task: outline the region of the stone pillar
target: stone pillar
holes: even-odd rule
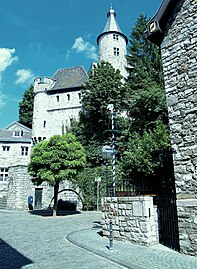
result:
[[[133,243],[147,246],[159,243],[158,228],[158,224],[157,207],[153,205],[153,198],[147,196],[145,197],[142,196],[138,197],[107,197],[103,199],[102,207],[103,211],[102,223],[103,235],[108,237],[109,233],[109,222],[111,218],[113,222],[113,230],[114,238],[121,240],[127,240]]]

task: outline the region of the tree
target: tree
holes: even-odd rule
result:
[[[145,15],[140,15],[130,35],[129,56],[127,57],[129,69],[128,70],[129,75],[126,83],[127,99],[127,106],[129,111],[130,121],[126,137],[124,153],[121,159],[122,170],[127,181],[131,181],[139,184],[139,181],[143,180],[145,185],[152,185],[153,187],[157,184],[158,174],[161,163],[160,155],[170,148],[170,140],[167,113],[167,109],[165,93],[163,79],[161,58],[159,49],[153,44],[148,41],[145,33],[148,21]]]
[[[111,123],[107,109],[108,104],[113,103],[117,111],[124,106],[125,97],[125,93],[122,81],[122,77],[119,70],[115,70],[110,63],[105,62],[101,62],[90,72],[89,76],[89,80],[85,83],[84,88],[82,91],[82,105],[83,109],[80,115],[80,119],[79,123],[73,123],[72,130],[80,140],[80,141],[86,149],[88,165],[91,166],[100,166],[103,162],[101,154],[101,149],[104,143],[107,143],[111,138],[111,134],[104,132],[109,129]]]
[[[124,106],[125,97],[125,93],[122,81],[122,77],[119,70],[115,70],[110,63],[106,62],[101,62],[93,69],[89,76],[89,80],[85,83],[84,88],[82,91],[82,104],[84,111],[83,118],[84,116],[86,121],[88,118],[88,125],[91,126],[91,131],[95,134],[99,134],[102,136],[103,132],[108,128],[108,121],[109,123],[107,109],[108,104],[112,103],[118,111],[120,109]]]
[[[19,104],[19,122],[24,125],[28,127],[28,128],[32,128],[33,112],[33,107],[34,97],[33,88],[32,84],[29,89],[24,92],[23,99]]]
[[[124,172],[124,177],[129,181],[138,182],[136,181],[143,180],[144,185],[148,183],[149,187],[152,186],[153,191],[158,183],[157,182],[157,175],[160,168],[161,163],[160,156],[162,153],[167,151],[170,147],[170,139],[168,130],[166,126],[162,122],[158,122],[156,126],[153,131],[145,131],[142,135],[136,132],[133,133],[128,142],[127,148],[124,153],[122,157],[122,169]]]
[[[58,196],[59,185],[61,181],[68,180],[74,182],[77,175],[84,167],[86,162],[86,157],[84,149],[81,144],[77,141],[75,136],[71,134],[65,134],[62,136],[58,135],[52,136],[47,142],[46,140],[39,143],[33,148],[31,155],[30,163],[28,167],[28,170],[31,176],[33,177],[32,180],[36,185],[40,185],[44,181],[48,182],[50,185],[54,187],[54,204],[53,215],[56,216]]]
[[[157,86],[163,87],[164,84],[163,79],[162,68],[162,64],[160,52],[159,48],[157,47],[146,38],[146,28],[149,20],[147,19],[145,15],[141,14],[137,20],[136,24],[131,33],[128,47],[129,55],[127,56],[128,66],[129,66],[128,71],[129,72],[128,83],[130,87],[130,90],[134,91],[138,91],[142,89],[146,89],[149,84],[154,82]]]
[[[104,196],[105,192],[105,186],[104,169],[103,165],[99,167],[95,167],[93,168],[87,167],[79,174],[78,175],[76,179],[76,184],[79,188],[79,192],[83,198],[83,209],[88,210],[92,210],[96,208],[97,204],[97,194],[95,178],[97,177],[101,177],[101,181],[99,191],[99,196],[100,198]]]

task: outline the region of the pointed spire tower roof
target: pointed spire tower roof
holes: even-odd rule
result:
[[[120,28],[116,20],[116,15],[115,11],[112,7],[111,5],[109,12],[107,14],[108,19],[103,31],[97,38],[97,44],[99,44],[99,39],[104,35],[110,33],[117,33],[125,38],[126,44],[128,43],[128,40],[126,36],[122,33]]]

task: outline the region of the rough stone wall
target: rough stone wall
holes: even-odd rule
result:
[[[166,93],[167,99],[173,151],[176,190],[177,194],[177,200],[179,224],[180,242],[181,251],[189,254],[196,253],[197,242],[193,239],[197,231],[197,225],[196,221],[197,209],[195,205],[197,200],[197,111],[197,25],[197,4],[196,0],[180,1],[168,24],[163,42],[161,46]],[[184,229],[183,226],[189,226]]]
[[[120,35],[118,35],[118,40],[114,40],[113,35],[113,33],[109,33],[102,36],[99,41],[99,62],[104,61],[111,63],[112,65],[116,70],[119,69],[122,76],[126,78],[128,75],[125,66],[127,66],[126,55],[126,42],[124,38]],[[114,47],[117,48],[119,48],[119,56],[114,56]]]
[[[180,235],[179,238],[180,242],[181,250],[184,254],[188,254],[196,256],[197,254],[197,199],[183,199],[177,201],[177,205],[179,222],[179,231]]]
[[[17,165],[19,166],[13,166],[9,168],[9,181],[8,185],[7,204],[7,208],[10,209],[27,210],[28,206],[28,196],[33,193],[34,186],[33,185],[31,181],[31,179],[27,171],[27,166],[21,165]]]
[[[33,198],[33,208],[35,204],[35,188],[42,188],[42,208],[44,209],[48,208],[50,204],[53,197],[54,192],[53,187],[49,186],[48,183],[44,182],[39,186],[35,186],[31,181],[31,178],[27,170],[27,166],[23,165],[14,166],[10,167],[9,174],[9,179],[6,186],[4,183],[4,189],[0,187],[0,192],[2,189],[2,198],[4,194],[7,198],[7,209],[27,210],[28,206],[28,197],[30,194]],[[61,199],[74,202],[77,204],[77,209],[80,210],[82,209],[82,204],[77,195],[73,192],[64,192],[59,195],[58,199]],[[72,189],[71,184],[67,181],[65,181],[60,184],[59,190],[68,189]],[[1,191],[0,193],[0,199],[1,197]]]
[[[157,207],[153,205],[153,197],[107,197],[103,199],[102,208],[103,213],[102,218],[102,227],[104,236],[109,236],[109,222],[112,218],[113,226],[113,236],[118,240],[127,240],[133,243],[149,246],[150,245],[156,244],[159,242],[158,227],[158,222]]]

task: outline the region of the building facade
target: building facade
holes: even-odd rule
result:
[[[27,167],[30,158],[31,146],[31,141],[32,133],[30,129],[21,124],[17,122],[14,122],[6,127],[0,130],[0,187],[0,208],[9,207],[8,192],[11,191],[10,186],[10,178],[11,168],[20,165]],[[15,203],[15,201],[12,202]]]
[[[177,203],[178,221],[180,250],[184,253],[193,255],[197,255],[197,2],[192,0],[182,0],[176,1],[164,0],[155,17],[150,22],[148,29],[148,39],[157,45],[161,48],[165,86],[168,108],[169,121],[171,133],[171,140],[173,151],[173,157],[175,181]]]
[[[88,78],[88,77],[83,67],[79,66],[74,67],[62,69],[57,70],[57,71],[51,79],[46,77],[42,80],[41,78],[36,78],[34,82],[34,104],[32,134],[34,144],[44,139],[47,139],[52,136],[56,134],[60,135],[66,132],[66,128],[70,126],[72,120],[77,120],[79,116],[79,112],[81,109],[81,93],[80,91],[82,86]]]

